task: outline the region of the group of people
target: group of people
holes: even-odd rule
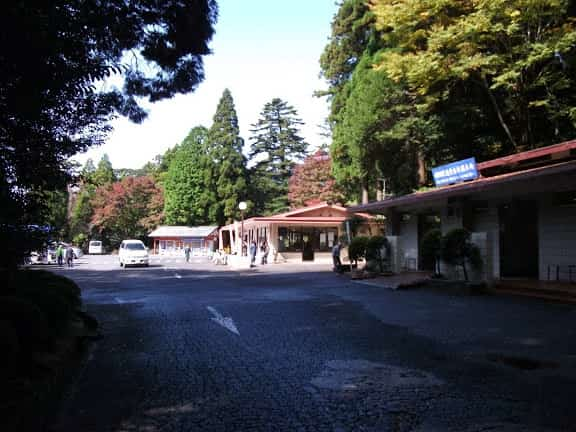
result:
[[[58,265],[60,266],[64,265],[64,259],[68,268],[73,267],[74,251],[71,245],[64,248],[62,244],[59,244],[56,250],[56,256]]]
[[[260,246],[260,250],[261,264],[264,265],[268,263],[269,246],[267,242],[263,241]],[[258,248],[256,243],[257,242],[253,240],[250,245],[249,249],[250,259],[250,267],[256,267],[256,257]]]

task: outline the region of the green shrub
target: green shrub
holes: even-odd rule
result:
[[[354,237],[351,241],[348,253],[350,261],[356,265],[357,265],[358,260],[365,258],[366,254],[366,248],[368,240],[368,237]]]
[[[421,248],[422,258],[425,263],[433,263],[433,270],[436,275],[440,274],[440,269],[439,267],[442,254],[442,232],[438,229],[434,229],[427,232],[424,236],[422,240]]]
[[[65,329],[68,323],[73,317],[81,305],[80,289],[74,282],[67,278],[46,271],[28,270],[19,272],[17,279],[17,287],[14,292],[14,296],[36,305],[44,315],[48,326],[54,334],[58,334]]]
[[[479,248],[470,241],[471,234],[466,230],[458,228],[450,231],[442,238],[442,257],[445,262],[449,264],[461,266],[464,274],[465,280],[469,281],[466,265],[468,261],[473,268],[480,269],[482,264]]]
[[[390,245],[386,237],[382,236],[374,236],[369,238],[366,243],[366,259],[376,261],[380,272],[384,272],[383,263],[384,259],[389,255],[390,251]],[[381,250],[385,248],[386,251],[383,255]]]

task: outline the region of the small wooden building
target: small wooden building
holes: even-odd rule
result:
[[[272,256],[271,260],[308,261],[331,260],[331,249],[340,238],[345,235],[344,222],[352,216],[348,213],[345,207],[324,202],[316,205],[298,209],[276,215],[250,218],[243,221],[238,221],[223,227],[219,231],[219,243],[224,251],[236,255],[246,255],[246,245],[254,241],[258,246],[267,241]],[[360,228],[360,234],[373,235],[380,234],[380,228],[371,215],[359,213],[358,216],[366,221]],[[241,247],[240,238],[244,239],[244,248]]]
[[[190,247],[193,255],[206,255],[216,248],[218,237],[218,226],[200,226],[196,227],[178,226],[160,226],[148,235],[153,241],[152,253],[160,255],[174,255],[183,254],[186,247]]]

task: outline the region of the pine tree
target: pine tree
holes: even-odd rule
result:
[[[271,214],[280,212],[288,209],[288,182],[295,163],[301,161],[306,154],[307,144],[299,134],[299,128],[303,123],[298,117],[297,111],[280,98],[275,98],[265,105],[257,123],[252,125],[252,130],[250,159],[255,162],[253,169],[253,183],[258,192],[255,197],[256,211]]]
[[[243,141],[239,134],[238,120],[231,92],[225,89],[217,107],[216,113],[213,118],[213,123],[208,133],[208,145],[204,173],[204,179],[206,186],[199,200],[202,206],[207,209],[208,219],[213,222],[222,225],[239,217],[238,203],[245,198],[247,191],[247,181],[246,160],[242,153]]]
[[[92,181],[94,185],[98,187],[107,185],[116,181],[116,177],[111,163],[107,154],[104,154],[99,162],[97,167],[92,176]]]
[[[172,156],[168,169],[164,178],[164,210],[166,223],[180,225],[201,225],[207,222],[205,209],[201,204],[200,199],[204,190],[207,186],[205,181],[206,141],[208,130],[201,125],[193,128]]]
[[[85,163],[85,164],[81,171],[80,175],[84,183],[91,183],[92,177],[96,169],[96,168],[93,161],[90,157]]]

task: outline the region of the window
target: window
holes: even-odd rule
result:
[[[302,250],[302,233],[300,227],[288,228],[283,227],[279,227],[278,231],[279,239],[279,252],[298,252]]]
[[[329,252],[334,245],[338,238],[338,228],[319,228],[297,227],[279,227],[278,232],[279,248],[279,252],[302,252],[304,243],[311,245],[314,251],[325,252]]]
[[[143,244],[141,243],[128,243],[124,245],[127,250],[145,250],[145,248]]]

